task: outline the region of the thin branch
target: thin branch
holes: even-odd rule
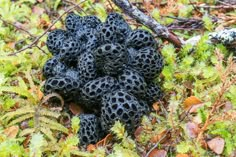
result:
[[[36,44],[35,43],[35,47],[36,47],[40,50],[45,54],[47,54],[43,49]]]
[[[189,0],[190,3],[196,12],[200,13],[202,15],[204,14],[198,9],[200,8],[197,8],[191,0]]]
[[[172,43],[177,47],[181,47],[182,44],[180,40],[176,35],[171,32],[164,26],[160,24],[154,19],[152,17],[148,16],[141,11],[136,7],[132,5],[129,1],[130,0],[112,0],[117,6],[121,8],[124,12],[125,13],[139,22],[147,26],[148,27],[155,33],[162,38],[167,40]]]
[[[227,3],[220,0],[217,0],[217,2],[224,5],[231,6],[232,4],[236,4],[236,2],[233,1],[231,1],[231,3]],[[232,4],[231,3],[232,3]]]
[[[74,2],[73,2],[69,0],[64,0],[64,1],[73,5],[77,7],[75,8],[77,8],[81,11],[86,15],[88,15],[81,7]]]
[[[170,132],[172,129],[168,129],[166,132],[160,139],[148,152],[145,156],[145,157],[149,157],[150,153],[159,145],[162,140],[166,138],[166,137]]]
[[[40,39],[56,24],[64,15],[68,13],[75,8],[81,4],[87,1],[88,0],[85,0],[73,6],[66,11],[57,18],[44,32],[44,33],[36,38],[32,43],[25,47],[21,49],[16,52],[10,54],[7,56],[12,56],[17,54],[27,49],[29,49],[33,47],[35,47],[35,46]]]
[[[0,20],[4,23],[8,25],[10,25],[14,27],[18,30],[20,30],[26,33],[31,37],[34,39],[37,38],[35,36],[28,31],[20,27],[15,24],[2,19],[1,17]],[[47,54],[45,51],[36,44],[35,43],[35,47],[36,47],[40,50],[45,54]]]
[[[187,111],[188,112],[185,111],[184,113],[186,114],[181,118],[180,118],[179,122],[183,122],[181,121],[185,120],[186,116],[187,118],[189,114],[191,109],[193,108],[193,104]]]
[[[236,9],[236,5],[229,5],[231,6],[227,5],[219,5],[215,6],[205,5],[192,5],[197,8],[212,9]]]
[[[35,38],[35,36],[28,31],[20,27],[13,23],[9,22],[5,20],[0,17],[0,20],[4,23],[8,25],[10,25],[16,28],[17,29],[22,31],[26,33],[32,37]]]

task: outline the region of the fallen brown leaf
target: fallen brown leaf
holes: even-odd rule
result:
[[[176,157],[189,157],[189,155],[187,154],[177,154]]]
[[[9,42],[8,44],[7,42],[7,46],[12,49],[15,49],[15,44],[17,43],[13,42]]]
[[[43,97],[44,95],[44,94],[38,87],[37,91],[37,95],[40,101]]]
[[[225,142],[223,138],[219,137],[216,137],[207,142],[209,148],[214,152],[219,155],[220,153],[221,155],[224,149]]]
[[[79,114],[83,113],[83,109],[78,105],[74,103],[70,103],[69,108],[71,112],[75,115],[79,115]]]
[[[194,87],[192,82],[190,81],[186,81],[183,83],[184,84],[182,85],[188,89],[193,89]]]
[[[195,96],[191,96],[187,98],[186,98],[183,104],[184,104],[184,108],[185,110],[189,110],[192,106],[197,105],[202,103],[202,101],[196,97]]]
[[[136,140],[139,141],[140,141],[140,138],[139,138],[144,129],[142,129],[144,128],[140,126],[135,130],[134,135]]]
[[[96,146],[92,144],[89,144],[87,147],[87,151],[90,152],[94,152],[92,151],[96,150]]]
[[[200,131],[200,129],[197,124],[192,122],[188,122],[186,125],[186,131],[189,137],[192,138],[196,138]]]
[[[153,126],[156,122],[157,124],[157,120],[156,117],[153,117],[151,121],[151,123]]]
[[[18,133],[19,129],[19,127],[17,126],[12,126],[8,128],[7,127],[4,131],[4,135],[5,133],[7,137],[11,138],[15,138]]]
[[[158,102],[157,102],[153,104],[153,108],[156,112],[157,111],[160,109],[159,104]]]
[[[162,143],[168,139],[169,137],[170,136],[166,135],[167,131],[168,130],[165,130],[163,131],[158,134],[151,137],[150,142],[155,143],[159,142]],[[163,139],[160,141],[159,141],[162,137]],[[163,137],[163,136],[167,136],[164,138]]]
[[[165,150],[161,150],[156,149],[152,150],[149,154],[148,157],[166,157],[167,156],[167,152]]]
[[[200,145],[203,149],[207,149],[208,148],[207,143],[206,141],[202,139],[202,140],[199,141]]]
[[[153,7],[155,6],[151,5],[151,1],[149,0],[144,0],[143,3],[144,6],[146,10],[153,10],[155,8]]]
[[[47,20],[41,19],[39,21],[39,27],[42,28],[48,28],[51,24],[52,23],[45,21]],[[55,29],[55,26],[54,26],[50,29],[53,30]]]

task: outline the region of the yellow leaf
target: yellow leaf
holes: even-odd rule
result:
[[[203,103],[201,100],[194,96],[189,96],[191,97],[186,98],[183,104],[184,104],[184,109],[187,110],[191,107],[195,105],[197,105]]]

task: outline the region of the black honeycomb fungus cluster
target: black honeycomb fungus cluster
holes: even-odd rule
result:
[[[101,130],[100,126],[99,125],[99,120],[95,115],[91,114],[82,114],[79,116],[80,120],[80,129],[78,135],[79,133],[80,140],[80,144],[82,145],[86,145],[90,143],[96,143],[99,138],[99,131],[97,130]]]
[[[46,62],[43,69],[43,74],[46,79],[44,87],[44,93],[47,94],[55,92],[61,95],[66,102],[73,101],[79,105],[85,110],[84,114],[80,115],[80,125],[79,136],[81,145],[86,145],[90,143],[96,143],[111,128],[115,121],[120,121],[125,125],[128,132],[133,132],[139,124],[142,116],[149,113],[151,104],[161,99],[163,94],[159,85],[154,83],[154,79],[159,75],[163,67],[163,59],[161,55],[157,50],[158,44],[150,32],[140,29],[132,30],[120,14],[114,13],[109,14],[105,22],[101,22],[96,16],[88,16],[82,17],[71,12],[66,18],[65,23],[66,30],[57,29],[49,33],[46,44],[53,57]]]

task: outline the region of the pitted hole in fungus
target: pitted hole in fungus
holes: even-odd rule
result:
[[[50,85],[46,85],[46,88],[45,86],[46,91],[48,91],[52,88],[51,87]]]
[[[128,91],[131,90],[131,86],[127,85],[126,88]]]
[[[59,81],[58,86],[63,86],[64,84],[64,82],[63,81]]]
[[[117,115],[122,115],[123,114],[123,110],[122,109],[118,109],[117,111]]]
[[[96,85],[92,84],[91,88],[94,89],[96,88]]]
[[[125,95],[121,92],[118,92],[118,96],[122,97],[123,96]]]
[[[66,86],[68,90],[72,89],[74,87],[70,84],[69,84]]]
[[[116,102],[116,98],[112,98],[111,100],[113,104],[114,103]]]
[[[131,124],[133,122],[129,119],[127,119],[126,123],[129,124]]]
[[[93,96],[95,95],[95,92],[93,91],[89,94]]]
[[[85,89],[86,93],[89,93],[89,88],[87,88]]]
[[[119,52],[118,51],[114,49],[113,52],[114,54],[118,54]]]
[[[137,111],[137,108],[135,104],[132,104],[131,107],[134,111]]]
[[[117,104],[113,104],[112,107],[113,110],[116,110],[118,106]]]
[[[97,90],[97,93],[101,93],[102,91],[99,87]]]
[[[87,135],[90,136],[91,134],[88,130]],[[94,139],[92,138],[92,139]],[[90,137],[91,138],[91,137]],[[91,139],[90,140],[91,140]]]
[[[132,116],[130,117],[134,116],[134,112],[132,111],[130,111],[129,114],[129,116]]]
[[[114,120],[116,117],[116,116],[113,112],[110,117],[112,117],[110,118]]]
[[[85,130],[83,129],[81,129],[82,134],[85,134]]]
[[[129,102],[131,99],[132,98],[128,95],[125,95],[125,97]]]
[[[105,116],[107,121],[109,120],[109,116],[107,115]]]
[[[108,112],[108,113],[112,113],[112,111],[110,107],[107,108]]]
[[[88,138],[85,136],[83,136],[82,139],[83,142],[86,143],[88,142]]]
[[[110,31],[106,32],[106,37],[108,37],[112,34],[109,32]]]
[[[110,45],[106,45],[105,48],[106,51],[108,51],[112,48],[111,47]]]
[[[122,103],[126,102],[125,101],[123,98],[119,98],[118,101]]]
[[[144,90],[144,86],[143,85],[139,87],[141,88],[139,89]]]
[[[139,84],[139,82],[135,80],[134,82],[137,87]]]
[[[58,84],[58,80],[52,80],[50,84],[53,86],[56,86]]]
[[[101,48],[99,49],[97,50],[99,51],[97,51],[100,56],[103,52]]]
[[[130,109],[130,108],[129,104],[126,103],[122,106],[126,109]]]
[[[132,88],[136,91],[140,90],[135,86]],[[142,86],[141,85],[141,87],[142,87]]]
[[[128,79],[127,82],[131,84],[132,82],[132,80]]]
[[[129,118],[129,117],[125,112],[122,116],[123,119],[125,120]]]

